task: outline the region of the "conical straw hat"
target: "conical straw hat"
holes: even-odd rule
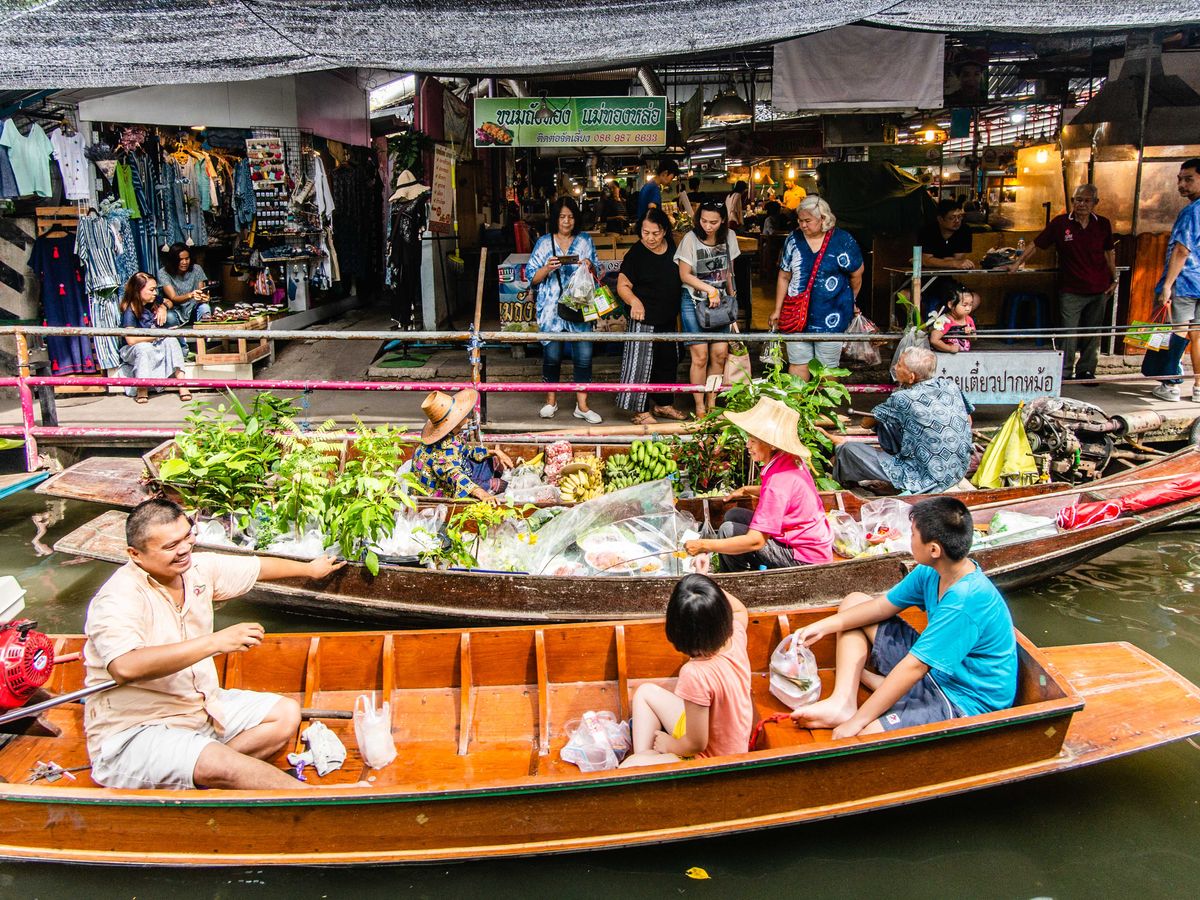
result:
[[[449,434],[469,415],[474,408],[478,394],[474,389],[464,389],[453,396],[439,391],[431,392],[422,403],[421,408],[429,420],[422,430],[421,439],[424,444],[432,444]]]
[[[743,412],[725,412],[725,418],[749,434],[787,453],[805,460],[811,458],[811,453],[798,437],[799,413],[779,400],[763,397],[750,410]]]

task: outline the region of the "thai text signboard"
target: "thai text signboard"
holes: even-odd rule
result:
[[[666,146],[667,100],[662,96],[639,97],[609,97],[479,98],[474,101],[474,138],[476,147]]]
[[[1030,351],[996,351],[948,353],[937,353],[935,376],[945,376],[954,380],[972,403],[1010,405],[1042,396],[1060,396],[1062,383],[1062,355],[1060,351],[1034,350]]]

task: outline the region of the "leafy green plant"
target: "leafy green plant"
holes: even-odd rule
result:
[[[834,445],[820,425],[824,422],[844,432],[844,425],[837,414],[840,406],[850,400],[849,390],[838,380],[850,374],[848,369],[827,367],[814,359],[810,364],[811,378],[807,381],[789,374],[782,366],[770,366],[762,378],[735,383],[720,395],[725,409],[737,412],[749,410],[764,396],[781,401],[799,413],[798,436],[812,453],[811,464],[816,476],[817,486],[823,490],[836,490],[840,485],[827,475]],[[700,471],[715,469],[716,481],[721,482],[719,465],[731,467],[738,465],[738,458],[733,452],[740,444],[742,451],[741,461],[744,467],[744,437],[738,428],[723,418],[720,410],[713,410],[700,421],[696,437],[715,434],[724,438],[708,444],[705,450],[718,458],[717,464],[700,459]],[[693,488],[699,493],[702,489],[693,482]]]
[[[325,437],[336,425],[331,418],[313,431],[305,431],[289,418],[281,423],[282,429],[276,436],[283,454],[275,467],[275,475],[270,481],[269,500],[261,501],[255,513],[260,525],[255,541],[260,548],[268,545],[276,536],[287,533],[293,529],[303,532],[310,522],[324,523],[327,517],[330,488],[338,475],[339,457],[344,443],[339,440],[330,440]]]
[[[440,549],[423,555],[423,561],[472,568],[478,567],[477,552],[481,541],[486,540],[489,531],[508,519],[516,517],[523,518],[536,507],[530,503],[520,507],[512,505],[498,505],[486,502],[478,502],[469,505],[450,517],[446,529],[446,544]]]
[[[267,489],[267,479],[284,453],[276,435],[300,410],[289,400],[276,397],[268,391],[257,395],[248,410],[231,392],[227,394],[230,405],[196,401],[185,419],[186,427],[176,438],[176,455],[159,465],[159,480],[179,493],[185,506],[217,518],[240,517],[244,521]]]
[[[379,558],[370,546],[392,532],[397,511],[416,507],[414,495],[424,492],[419,480],[411,474],[398,474],[405,457],[400,429],[386,425],[370,429],[356,418],[357,437],[341,474],[330,486],[324,498],[325,509],[324,522],[326,535],[337,544],[343,556],[353,558],[362,550],[364,564],[372,575],[378,574]]]

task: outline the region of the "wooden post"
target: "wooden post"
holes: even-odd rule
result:
[[[18,388],[21,410],[25,444],[26,472],[33,472],[39,468],[37,442],[31,431],[35,424],[32,391],[24,379],[30,377],[29,352],[26,335],[19,331],[15,335],[17,358],[18,378],[21,379]]]
[[[486,247],[481,247],[477,280],[476,297],[474,316],[474,333],[478,336],[481,326],[482,306],[488,251]],[[472,385],[477,388],[481,381],[483,346],[472,351]],[[477,399],[477,423],[481,426],[487,419],[486,395],[481,393]]]

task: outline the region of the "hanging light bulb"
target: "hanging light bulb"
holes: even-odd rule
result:
[[[1043,148],[1037,151],[1035,156],[1037,163],[1041,164],[1045,164],[1048,160],[1048,151]]]
[[[922,143],[932,144],[945,142],[948,138],[948,134],[938,123],[936,119],[931,117],[920,125],[916,130],[916,134]]]
[[[756,183],[762,181],[763,177],[761,170],[756,170],[753,175],[753,179]]]
[[[794,179],[796,175],[796,171],[794,166],[789,165],[786,171],[786,176],[789,180]]]

